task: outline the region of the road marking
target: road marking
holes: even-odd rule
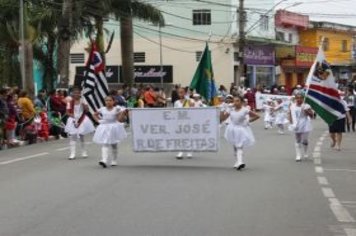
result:
[[[330,207],[336,217],[339,222],[346,222],[351,223],[355,222],[355,221],[348,211],[340,204],[341,205],[331,204],[330,203]]]
[[[17,162],[26,160],[38,157],[44,156],[50,154],[47,152],[42,152],[44,153],[40,153],[32,155],[25,157],[17,158],[7,161],[0,162],[0,165],[4,165],[11,164]]]
[[[321,149],[320,146],[316,146],[314,149],[314,152],[320,152]]]
[[[315,168],[315,172],[318,173],[323,173],[324,172],[322,167],[320,166],[316,166]]]
[[[356,236],[356,229],[346,228],[344,229],[347,236]]]
[[[320,176],[316,177],[318,178],[318,181],[320,185],[329,185],[328,180],[324,177]]]
[[[335,195],[332,189],[330,188],[322,187],[322,191],[325,197],[328,198],[335,198]]]
[[[342,201],[342,203],[349,204],[356,204],[356,201]]]
[[[314,164],[317,165],[321,165],[321,159],[319,158],[315,159],[314,160]]]
[[[320,158],[321,157],[321,153],[319,152],[313,152],[313,158]]]
[[[340,171],[349,172],[356,173],[356,170],[350,169],[323,169],[326,171]]]
[[[65,148],[59,148],[55,150],[57,151],[64,151],[70,149],[70,147],[63,147]]]

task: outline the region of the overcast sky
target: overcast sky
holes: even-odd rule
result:
[[[356,0],[286,0],[279,4],[277,8],[285,8],[290,11],[296,12],[305,13],[309,15],[311,20],[320,21],[327,21],[344,24],[356,26]],[[282,1],[280,0],[275,0],[276,4]]]

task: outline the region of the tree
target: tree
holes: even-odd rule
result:
[[[153,6],[153,5],[136,0],[124,0],[120,1],[114,1],[112,5],[114,14],[116,18],[120,20],[120,39],[121,43],[122,73],[124,78],[124,82],[130,87],[132,86],[134,79],[134,60],[133,55],[134,51],[133,42],[133,18],[151,22],[158,25],[164,25],[164,20],[163,16],[159,10]]]

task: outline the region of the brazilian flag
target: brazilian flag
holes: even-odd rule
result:
[[[217,89],[215,84],[211,56],[211,52],[209,49],[208,44],[206,44],[205,48],[200,61],[197,68],[192,80],[190,87],[191,89],[195,89],[197,93],[199,93],[201,96],[205,98],[207,102],[213,103],[213,99],[216,97],[217,93]]]

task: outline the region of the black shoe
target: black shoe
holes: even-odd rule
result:
[[[101,161],[100,160],[99,165],[100,165],[104,168],[108,168],[107,167],[106,163],[105,163]]]
[[[240,170],[244,168],[245,168],[245,164],[242,164],[240,165],[235,169]]]

